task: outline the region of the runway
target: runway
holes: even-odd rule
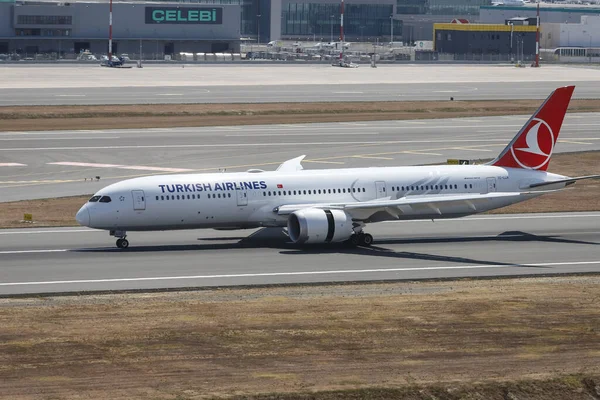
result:
[[[347,249],[343,247],[315,246],[302,249],[288,243],[279,230],[225,232],[210,230],[144,233],[130,233],[131,248],[125,251],[118,250],[106,232],[78,228],[46,229],[27,229],[0,231],[0,294],[168,288],[360,281],[560,274],[600,272],[600,212],[511,215],[481,215],[458,220],[394,222],[368,225],[368,229],[376,238],[374,247],[367,249]]]
[[[333,101],[359,102],[366,101],[385,101],[448,100],[451,96],[458,100],[544,99],[556,87],[573,84],[577,86],[574,99],[597,98],[600,91],[600,70],[593,67],[545,66],[539,69],[514,67],[509,65],[383,65],[378,68],[341,69],[325,65],[226,65],[214,66],[201,64],[190,66],[149,66],[142,69],[117,70],[88,65],[76,66],[0,66],[0,106],[19,105],[69,105],[136,104],[224,103],[304,102]]]
[[[448,158],[470,159],[493,158],[506,146],[530,116],[516,116],[397,121],[218,127],[141,129],[132,130],[0,132],[0,202],[74,195],[90,194],[111,183],[132,177],[154,174],[231,171],[244,171],[254,167],[273,171],[283,161],[304,154],[308,155],[303,165],[306,169],[411,165],[445,163]],[[596,127],[600,124],[600,113],[567,114],[555,152],[569,152],[587,150],[600,150],[600,135]]]

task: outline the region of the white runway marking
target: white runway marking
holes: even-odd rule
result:
[[[59,95],[55,95],[55,97],[84,97],[87,95],[81,94],[57,94]]]
[[[246,134],[229,134],[225,137],[251,137],[288,136],[343,136],[358,135],[362,136],[371,135],[379,135],[379,132],[339,132],[331,133],[306,132],[302,133],[268,133]]]
[[[167,145],[139,145],[107,146],[84,146],[62,147],[19,148],[10,148],[6,149],[0,148],[0,151],[39,151],[62,150],[90,150],[113,149],[142,149],[159,148],[163,149],[182,148],[213,148],[260,147],[291,146],[320,146],[343,145],[383,145],[406,144],[429,144],[438,143],[447,144],[455,142],[486,142],[505,143],[504,139],[459,139],[457,140],[419,140],[397,141],[344,141],[314,142],[295,142],[251,143],[213,144],[189,144]]]
[[[8,167],[23,166],[27,166],[26,164],[16,163],[0,163],[0,167]]]
[[[10,251],[0,251],[0,254],[20,254],[39,253],[49,253],[64,252],[71,251],[68,249],[41,249],[39,250],[30,250]]]
[[[97,136],[95,137],[48,137],[42,138],[38,137],[32,138],[26,138],[22,137],[14,138],[0,138],[0,141],[46,141],[69,140],[89,140],[112,139],[118,139],[121,137],[115,136]]]
[[[157,94],[160,96],[183,96],[183,94],[181,93],[167,93],[163,94]]]
[[[145,170],[149,171],[172,172],[188,172],[193,171],[192,169],[172,168],[163,167],[141,166],[133,166],[110,164],[89,163],[73,162],[54,162],[52,163],[47,163],[50,165],[73,166],[87,167],[100,168],[110,168],[132,170]]]
[[[0,231],[0,235],[5,235],[28,234],[48,234],[53,233],[51,234],[58,233],[79,233],[86,232],[105,233],[106,231],[87,229],[80,229],[58,230],[40,230],[36,231],[27,228],[19,231]]]
[[[485,265],[470,265],[454,266],[395,268],[386,269],[338,270],[302,271],[284,272],[231,274],[211,275],[170,276],[156,277],[120,278],[92,279],[74,280],[19,282],[8,282],[0,283],[0,286],[48,285],[67,284],[102,283],[121,282],[158,281],[173,280],[208,279],[254,278],[265,277],[296,276],[329,275],[376,273],[405,272],[412,271],[451,270],[493,269],[516,267],[524,268],[529,267],[549,267],[569,265],[591,265],[600,264],[600,261],[573,261],[571,262],[562,262],[506,265],[501,264]],[[64,250],[55,250],[55,252],[66,251]]]

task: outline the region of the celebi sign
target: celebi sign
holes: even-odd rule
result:
[[[222,24],[223,8],[204,8],[170,7],[145,7],[145,20],[146,24]]]

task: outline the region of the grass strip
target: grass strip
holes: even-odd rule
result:
[[[204,290],[200,291],[0,299],[0,397],[24,399],[55,398],[118,399],[197,399],[218,396],[263,399],[381,399],[395,396],[411,399],[594,399],[600,373],[600,276],[433,282],[412,282],[318,286]],[[458,397],[462,393],[480,393],[469,397]]]
[[[424,101],[402,102],[359,102],[285,103],[222,104],[173,104],[127,105],[65,106],[12,106],[0,107],[0,131],[39,130],[56,130],[71,129],[75,126],[80,126],[85,129],[136,128],[269,124],[325,122],[420,119],[527,114],[534,112],[541,104],[541,100],[517,100],[508,102],[503,101]],[[569,108],[569,112],[600,112],[600,100],[573,100]]]

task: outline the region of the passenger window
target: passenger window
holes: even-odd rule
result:
[[[90,202],[98,202],[98,200],[102,197],[100,196],[94,196],[90,198],[89,201]]]
[[[307,193],[306,189],[305,191],[304,189],[303,194],[306,195]]]
[[[281,191],[278,191],[278,195],[281,196],[282,192],[281,194]]]
[[[188,193],[187,197],[188,201],[190,199],[190,195]]]
[[[104,203],[109,203],[111,202],[111,198],[108,196],[102,196],[99,201],[99,202]]]
[[[318,192],[318,194],[321,194],[321,189],[319,189]]]
[[[161,200],[164,200],[164,196],[161,195]]]
[[[470,183],[469,185],[472,190],[473,186],[472,183],[471,185]]]

